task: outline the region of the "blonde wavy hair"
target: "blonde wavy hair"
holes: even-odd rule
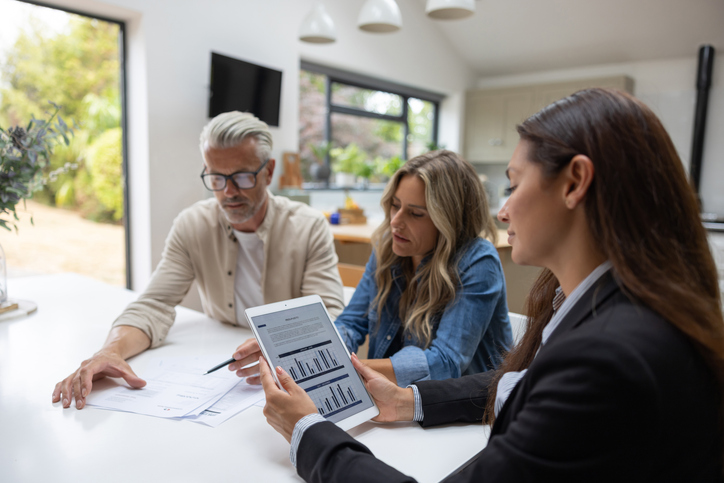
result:
[[[405,333],[411,333],[428,348],[432,340],[434,320],[455,298],[460,281],[458,270],[459,260],[473,239],[482,236],[496,243],[497,231],[490,213],[486,194],[481,182],[473,167],[453,151],[441,150],[427,153],[410,160],[399,169],[388,183],[382,196],[381,205],[385,213],[385,220],[373,234],[372,241],[376,253],[377,265],[375,276],[378,291],[373,303],[381,314],[393,286],[392,267],[399,264],[406,284],[398,306]],[[430,252],[428,261],[415,274],[411,257],[399,257],[393,252],[390,222],[390,208],[399,183],[404,176],[416,176],[422,180],[425,186],[425,199],[428,213],[439,234],[434,249]]]

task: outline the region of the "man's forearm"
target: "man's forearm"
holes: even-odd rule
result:
[[[100,352],[109,352],[114,353],[125,360],[149,348],[151,344],[150,338],[141,330],[132,326],[114,326],[111,330]]]

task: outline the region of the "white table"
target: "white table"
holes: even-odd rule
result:
[[[268,482],[301,481],[288,460],[288,443],[267,424],[260,407],[252,407],[216,428],[183,421],[175,421],[88,407],[81,411],[50,403],[54,384],[76,369],[82,360],[92,355],[103,343],[111,322],[137,294],[77,275],[63,274],[9,280],[10,297],[31,299],[39,303],[38,311],[29,317],[0,322],[0,482],[135,482],[261,481]],[[390,465],[425,482],[439,481],[486,445],[488,430],[481,425],[454,425],[424,430],[414,423],[378,424],[369,422],[349,432]],[[144,367],[154,357],[185,355],[228,354],[251,335],[250,331],[225,325],[192,310],[177,308],[177,321],[163,346],[136,356],[130,362],[135,371],[142,376]]]

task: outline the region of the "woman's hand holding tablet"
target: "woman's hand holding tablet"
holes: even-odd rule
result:
[[[290,422],[292,431],[298,419],[315,411],[298,414],[298,409],[311,407],[328,420],[347,430],[377,416],[379,411],[352,363],[348,352],[328,314],[320,297],[314,295],[247,309],[245,313],[268,367],[275,367],[267,372],[267,376],[272,377],[281,389],[293,388],[286,397],[282,397],[269,384],[268,378],[262,372],[262,382],[267,396],[272,395],[272,404],[264,411],[274,428],[286,435],[286,427]],[[277,366],[282,368],[281,374],[288,377],[285,385],[281,383]]]
[[[379,415],[372,419],[379,422],[412,421],[414,414],[414,394],[412,388],[401,388],[387,378],[382,374],[372,369],[364,363],[353,352],[351,359],[354,367],[362,377],[368,391],[373,398],[379,410]]]
[[[291,442],[292,433],[297,422],[303,417],[318,412],[315,404],[305,391],[296,384],[291,376],[279,366],[275,367],[276,379],[272,375],[272,371],[263,357],[259,357],[260,378],[266,397],[266,404],[264,408],[264,414],[269,424],[289,442]],[[280,382],[283,390],[277,387],[276,380]]]
[[[304,416],[318,412],[314,403],[304,390],[299,387],[291,376],[279,366],[272,370],[264,358],[260,356],[259,361],[260,380],[266,395],[266,404],[264,410],[264,414],[269,424],[289,442],[297,422]],[[366,387],[377,405],[380,414],[372,419],[379,422],[412,421],[414,412],[414,395],[411,388],[401,388],[387,379],[384,375],[371,369],[358,359],[357,354],[351,354],[351,360],[353,365],[362,377]],[[277,379],[281,385],[282,389],[277,386]]]

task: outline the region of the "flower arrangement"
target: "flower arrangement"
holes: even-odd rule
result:
[[[61,143],[69,144],[73,131],[59,115],[61,107],[54,103],[50,102],[54,109],[47,120],[33,118],[25,128],[17,126],[5,130],[0,126],[0,226],[6,230],[17,229],[15,221],[19,220],[16,211],[17,202],[31,197],[34,192],[40,190],[47,183],[56,179],[58,175],[77,168],[77,164],[70,163],[44,174],[44,170],[48,167],[53,147]]]

